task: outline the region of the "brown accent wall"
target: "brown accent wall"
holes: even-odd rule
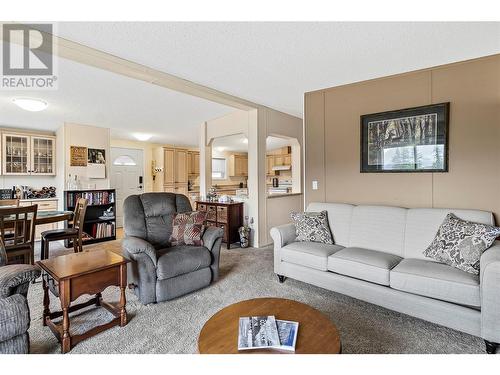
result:
[[[437,67],[415,72],[321,90],[305,94],[305,182],[306,204],[313,201],[341,202],[395,205],[407,207],[447,207],[481,209],[495,212],[497,223],[500,217],[500,54],[479,59]],[[360,173],[360,115],[450,101],[449,156],[449,173]],[[319,190],[312,190],[312,180],[319,180]]]

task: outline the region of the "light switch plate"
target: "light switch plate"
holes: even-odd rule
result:
[[[314,190],[318,190],[318,182],[317,180],[313,180],[312,183],[312,189]]]

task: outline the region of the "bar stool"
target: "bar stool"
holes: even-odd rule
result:
[[[44,260],[49,258],[49,245],[51,241],[72,240],[75,253],[82,251],[82,238],[83,226],[87,205],[87,200],[83,198],[79,198],[77,201],[73,217],[73,223],[71,227],[62,229],[57,229],[45,231],[41,233],[41,259]]]

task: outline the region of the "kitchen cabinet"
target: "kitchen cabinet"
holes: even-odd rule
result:
[[[231,177],[244,177],[248,176],[248,156],[235,154],[234,155],[230,155],[228,165],[228,171],[229,171],[228,175]]]
[[[179,184],[188,183],[188,151],[185,149],[175,149],[174,153],[175,167],[175,183]]]
[[[188,193],[188,154],[187,149],[180,149],[172,147],[164,147],[163,158],[164,158],[163,162],[164,172],[163,191],[168,192],[187,195]]]
[[[291,160],[291,154],[287,154],[289,155],[285,155],[284,158],[284,165],[291,165],[292,161]]]
[[[272,169],[274,165],[274,156],[271,155],[267,155],[266,158],[266,175],[274,175],[275,173]]]
[[[55,137],[50,136],[32,135],[9,133],[2,133],[2,171],[4,175],[55,175]]]
[[[164,148],[164,158],[163,162],[164,170],[164,185],[173,185],[175,181],[175,171],[174,156],[175,150],[172,148]]]
[[[200,156],[199,152],[195,151],[188,151],[188,173],[189,175],[193,175],[195,176],[200,174]]]

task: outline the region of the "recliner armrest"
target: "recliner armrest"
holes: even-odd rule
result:
[[[270,234],[276,246],[276,243],[279,247],[283,247],[290,243],[295,242],[296,238],[296,229],[294,223],[287,224],[271,228]]]
[[[122,248],[132,255],[142,253],[146,254],[150,257],[152,261],[155,266],[157,265],[157,259],[156,250],[152,244],[141,238],[132,236],[126,236],[122,241]]]
[[[0,300],[0,342],[5,341],[24,333],[28,330],[30,322],[29,308],[28,307],[27,300],[23,295],[16,294]]]
[[[0,298],[5,298],[11,295],[16,293],[15,290],[20,286],[24,284],[28,284],[35,279],[40,276],[41,272],[38,266],[19,264],[14,264],[0,267]],[[20,288],[26,290],[28,288]]]
[[[203,246],[205,246],[208,250],[212,252],[214,250],[213,248],[218,239],[223,237],[223,233],[224,233],[223,229],[218,227],[210,226],[211,227],[207,227],[202,237],[203,242]]]
[[[494,244],[481,255],[480,262],[480,284],[482,284],[487,272],[494,270],[492,268],[496,266],[500,267],[500,241],[496,240]]]

